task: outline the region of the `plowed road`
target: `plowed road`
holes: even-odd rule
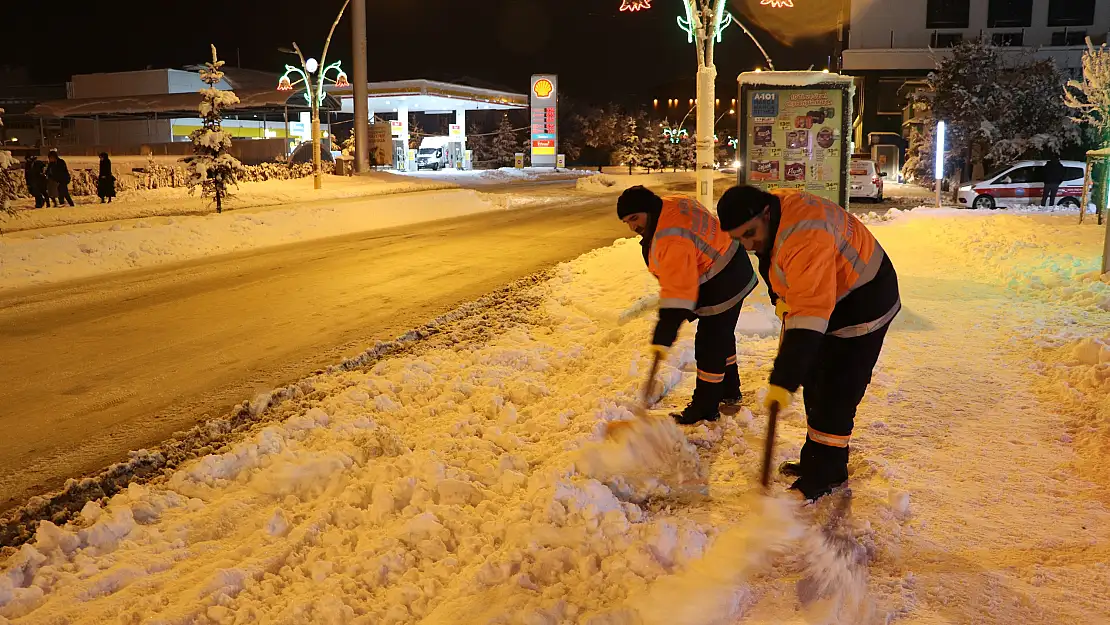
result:
[[[203,419],[225,414],[233,405],[352,355],[380,340],[388,339],[514,280],[596,248],[629,233],[614,215],[613,197],[582,204],[500,212],[351,235],[0,294],[0,511],[22,504],[28,497],[60,486],[66,478],[80,476],[126,458],[126,451],[152,445]]]

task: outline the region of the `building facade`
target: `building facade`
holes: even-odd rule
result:
[[[913,122],[907,99],[950,48],[962,41],[983,38],[1005,49],[1004,55],[1031,55],[1037,58],[1052,58],[1064,72],[1077,76],[1081,71],[1086,38],[1090,37],[1096,45],[1106,42],[1110,23],[1110,0],[851,0],[850,21],[847,44],[842,54],[842,73],[857,76],[857,106],[863,122],[856,132],[857,145],[866,149],[871,133],[903,133],[903,126]]]

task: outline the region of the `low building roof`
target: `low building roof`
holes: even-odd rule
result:
[[[197,117],[202,95],[198,92],[53,100],[40,103],[26,113],[31,116],[46,118],[97,118],[106,119],[163,117],[168,118]],[[287,108],[290,112],[302,112],[310,109],[302,91],[291,92],[272,89],[248,89],[235,91],[240,100],[239,104],[227,107],[227,110],[242,114],[267,114],[282,115]],[[340,102],[329,94],[326,96],[320,110],[339,111]]]

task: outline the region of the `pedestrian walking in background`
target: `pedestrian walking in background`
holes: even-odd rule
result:
[[[112,172],[112,166],[108,153],[100,153],[100,168],[97,183],[97,192],[102,204],[106,202],[110,203],[116,195],[115,184],[115,178]]]
[[[47,180],[56,186],[56,192],[53,198],[58,206],[65,202],[72,206],[76,206],[69,191],[69,185],[71,181],[71,177],[65,160],[59,157],[58,151],[56,149],[49,151],[48,158],[49,163],[46,169]]]
[[[35,200],[35,208],[42,208],[48,204],[47,187],[47,181],[45,172],[46,164],[33,155],[29,155],[26,160],[25,167],[25,174],[27,187],[30,194]]]

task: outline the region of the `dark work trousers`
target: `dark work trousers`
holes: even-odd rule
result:
[[[825,487],[842,483],[847,480],[849,445],[857,409],[871,381],[873,370],[878,359],[890,324],[867,335],[850,338],[838,338],[827,334],[823,339],[817,356],[804,384],[803,396],[808,428],[808,434],[801,452],[801,478],[796,486],[804,493],[821,490]]]
[[[1044,186],[1041,206],[1055,206],[1058,190],[1060,185],[1058,184],[1054,185],[1046,184]]]
[[[710,413],[716,413],[722,399],[740,398],[740,383],[736,358],[736,346],[735,331],[743,301],[738,304],[724,312],[716,315],[699,317],[695,338],[695,356],[697,368],[697,380],[692,404]]]
[[[57,199],[60,206],[64,202],[69,204],[71,206],[75,206],[74,201],[70,193],[68,183],[58,183],[58,197]]]

